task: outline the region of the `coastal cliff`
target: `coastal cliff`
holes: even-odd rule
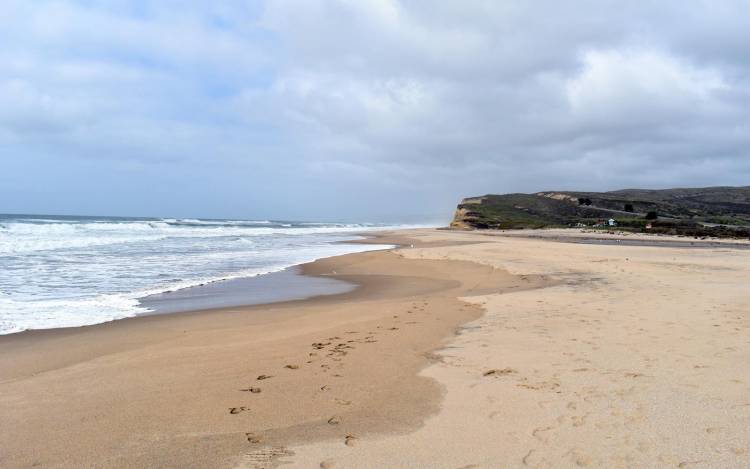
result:
[[[587,192],[549,191],[526,194],[519,193],[498,195],[491,194],[463,199],[457,208],[450,226],[454,229],[519,229],[570,226],[600,226],[613,224],[625,229],[696,236],[749,237],[750,224],[750,187],[711,187],[656,190],[631,189],[607,192]]]

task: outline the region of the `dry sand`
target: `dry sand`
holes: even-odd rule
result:
[[[309,274],[330,274],[362,285],[353,293],[274,305],[138,318],[91,327],[0,336],[0,467],[274,467],[344,468],[355,467],[750,467],[750,290],[750,251],[727,246],[704,248],[572,244],[513,236],[419,230],[379,239],[415,245],[394,251],[365,253],[324,260],[307,266]]]

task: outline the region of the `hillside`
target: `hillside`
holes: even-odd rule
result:
[[[633,230],[699,236],[748,237],[750,233],[750,187],[710,187],[706,188],[684,188],[660,190],[631,189],[606,192],[585,192],[557,191],[521,194],[488,195],[464,199],[458,206],[451,227],[458,229],[506,229],[601,225],[604,220],[614,219],[619,227]]]

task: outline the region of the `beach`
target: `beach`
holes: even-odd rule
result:
[[[633,235],[610,235],[614,243],[559,242],[577,232],[561,231],[549,237],[515,233],[461,232],[425,229],[380,233],[368,242],[399,245],[396,249],[358,253],[324,259],[302,266],[302,273],[356,284],[353,291],[279,303],[136,317],[84,327],[30,331],[0,337],[0,467],[297,467],[308,468],[391,467],[748,467],[750,460],[750,294],[745,287],[750,274],[750,251],[741,243],[673,244],[686,240]],[[643,241],[617,244],[618,237]]]

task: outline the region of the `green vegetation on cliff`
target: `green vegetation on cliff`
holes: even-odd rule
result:
[[[457,210],[451,227],[473,229],[506,229],[602,225],[605,220],[614,219],[619,227],[639,231],[697,236],[748,237],[750,226],[750,187],[712,187],[708,188],[653,190],[632,189],[607,192],[579,192],[563,191],[522,194],[489,195],[464,199]]]

